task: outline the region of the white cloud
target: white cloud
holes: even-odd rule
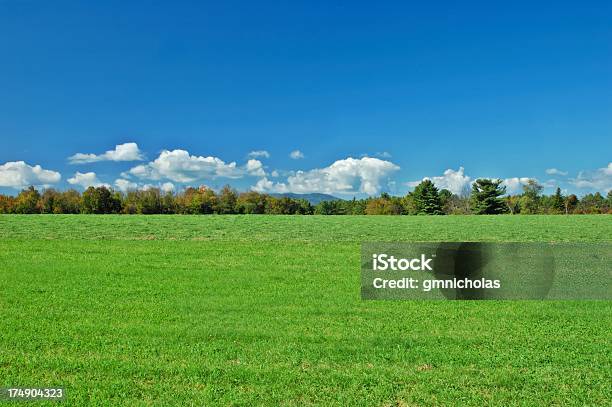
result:
[[[116,188],[125,193],[129,191],[140,190],[146,191],[152,188],[159,188],[163,193],[172,192],[175,190],[175,185],[170,182],[160,183],[155,185],[153,184],[140,184],[124,179],[120,178],[116,180],[114,184]]]
[[[477,179],[481,178],[486,179],[498,179],[490,177],[479,177],[473,178],[465,174],[464,168],[460,167],[457,171],[451,169],[447,169],[442,176],[426,177],[421,180],[408,182],[404,185],[415,187],[424,180],[429,179],[440,189],[447,189],[453,193],[459,195],[469,195],[472,183]],[[510,177],[502,180],[502,185],[506,187],[506,194],[514,194],[522,192],[522,187],[528,183],[532,179],[538,183],[538,179],[527,177]],[[550,180],[543,186],[550,187],[555,180]]]
[[[279,172],[277,170],[273,170],[271,173],[272,178],[273,177],[277,177],[279,176]]]
[[[69,162],[72,164],[79,164],[103,161],[139,161],[145,158],[136,143],[131,142],[118,145],[117,144],[114,150],[110,150],[98,155],[94,154],[78,153],[68,158]]]
[[[249,159],[246,165],[246,169],[248,174],[254,176],[262,177],[266,176],[265,170],[263,169],[263,165],[259,160],[253,159]]]
[[[545,188],[556,188],[558,185],[559,184],[557,180],[555,179],[549,179],[541,184]]]
[[[612,189],[612,161],[606,167],[600,168],[593,171],[581,171],[576,178],[570,180],[570,183],[578,188],[596,191],[602,191],[606,193]]]
[[[445,170],[442,176],[426,177],[421,180],[408,182],[406,185],[411,187],[415,187],[425,180],[430,180],[435,184],[438,189],[446,189],[454,194],[462,196],[469,194],[472,181],[471,177],[465,175],[463,167],[459,167],[457,171],[450,169]]]
[[[77,171],[73,177],[67,180],[69,184],[74,185],[78,185],[84,188],[91,186],[95,187],[104,186],[109,187],[109,185],[101,182],[97,177],[97,175],[93,172],[81,173]]]
[[[249,158],[269,158],[270,156],[269,152],[265,150],[258,150],[254,151],[251,151],[248,155]]]
[[[161,190],[161,191],[165,193],[172,192],[175,190],[175,186],[173,183],[169,182],[164,182],[166,183],[162,183],[159,187]]]
[[[10,187],[18,189],[32,185],[37,186],[45,186],[59,182],[61,178],[61,174],[55,171],[43,169],[40,165],[31,166],[23,161],[18,161],[16,162],[7,162],[0,166],[0,187]]]
[[[146,191],[154,188],[158,188],[162,193],[173,192],[175,189],[175,185],[169,182],[164,182],[166,183],[154,184],[156,185],[150,184],[146,184],[142,185],[139,189]]]
[[[568,172],[559,170],[560,169],[554,168],[550,168],[545,170],[546,174],[551,175],[557,175],[564,176],[568,175]]]
[[[360,157],[376,157],[385,159],[389,159],[393,157],[392,156],[389,152],[383,151],[381,152],[376,152],[372,154],[366,153],[361,154]]]
[[[375,195],[381,191],[383,182],[387,181],[391,173],[400,170],[398,166],[388,161],[367,157],[356,159],[350,157],[335,162],[328,167],[306,171],[299,171],[288,177],[286,183],[275,183],[265,178],[260,179],[252,189],[261,192],[325,193],[332,194],[350,194],[361,193],[369,195]]]
[[[119,178],[121,179],[116,179],[114,184],[116,188],[123,192],[126,192],[130,190],[134,190],[138,189],[138,184],[135,182]]]
[[[304,154],[299,150],[295,150],[291,152],[289,156],[291,156],[289,157],[296,160],[298,159],[302,159],[304,158]]]
[[[524,177],[513,177],[511,178],[507,178],[503,180],[503,183],[506,187],[506,193],[510,195],[522,192],[522,187],[528,183],[531,180],[538,182],[538,180],[534,178]]]
[[[260,179],[259,179],[255,185],[250,188],[253,190],[262,193],[272,192],[281,193],[289,192],[288,188],[287,188],[286,184],[282,183],[275,183],[271,181],[265,177]]]
[[[164,150],[160,154],[154,161],[134,167],[122,175],[128,174],[143,179],[155,180],[168,179],[175,182],[192,182],[197,180],[221,177],[230,178],[241,178],[245,171],[237,167],[235,162],[227,163],[216,157],[206,157],[190,155],[187,151],[178,149],[172,151]]]

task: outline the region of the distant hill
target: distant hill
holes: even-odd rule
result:
[[[316,193],[305,194],[291,193],[272,193],[271,196],[279,198],[280,197],[287,197],[295,199],[304,199],[308,201],[313,205],[317,205],[319,203],[323,201],[332,201],[341,200],[343,199],[328,194]]]

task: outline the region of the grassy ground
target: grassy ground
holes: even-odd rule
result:
[[[612,216],[387,217],[165,216],[0,216],[0,386],[65,386],[68,405],[258,405],[336,404],[341,405],[609,405],[612,398],[612,323],[610,302],[362,302],[359,295],[359,247],[362,240],[445,241],[611,241]]]

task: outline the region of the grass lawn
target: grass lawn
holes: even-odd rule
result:
[[[612,304],[604,301],[412,302],[360,301],[360,242],[365,241],[557,241],[606,242],[612,238],[612,216],[448,216],[444,217],[188,216],[1,215],[0,222],[0,386],[64,386],[68,405],[373,405],[610,405],[612,398]]]

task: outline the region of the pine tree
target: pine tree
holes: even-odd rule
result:
[[[418,214],[437,215],[443,215],[442,206],[438,190],[431,180],[423,180],[415,189],[412,195],[417,215]]]
[[[508,208],[501,196],[505,194],[506,190],[505,186],[501,186],[502,180],[477,179],[472,186],[471,203],[472,211],[476,214],[499,214],[508,212]]]
[[[552,199],[552,206],[554,210],[560,213],[564,212],[565,210],[565,199],[562,195],[561,193],[561,189],[558,187]]]

